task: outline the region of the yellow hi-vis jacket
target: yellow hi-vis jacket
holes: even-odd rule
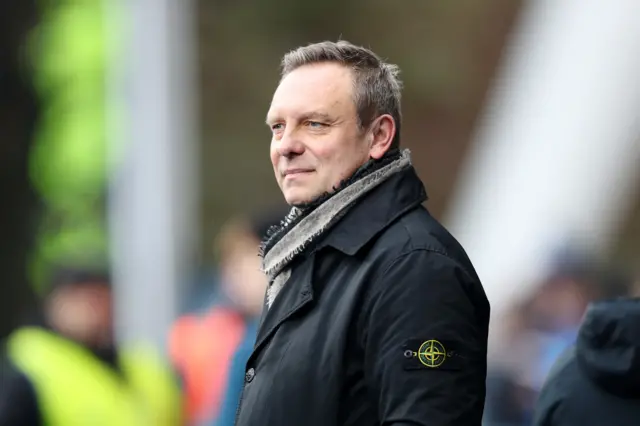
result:
[[[44,426],[181,426],[181,408],[180,393],[169,370],[153,351],[143,348],[120,351],[119,359],[123,374],[117,372],[94,356],[90,351],[77,344],[44,329],[35,327],[25,327],[14,332],[9,338],[7,345],[10,359],[29,379],[34,386]]]

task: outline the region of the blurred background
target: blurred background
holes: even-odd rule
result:
[[[428,207],[464,245],[482,280],[493,309],[486,425],[527,425],[536,396],[554,359],[573,339],[589,301],[638,293],[640,279],[640,5],[634,0],[584,3],[576,0],[490,0],[471,2],[329,0],[309,3],[280,0],[247,3],[221,0],[55,0],[44,2],[23,0],[0,5],[0,177],[1,183],[0,236],[0,337],[6,338],[28,318],[48,292],[53,269],[60,266],[89,269],[109,265],[113,283],[115,336],[118,343],[150,341],[181,375],[189,424],[202,424],[224,415],[225,383],[232,374],[234,354],[250,336],[265,285],[255,273],[258,236],[286,210],[268,159],[270,135],[263,120],[279,77],[279,61],[285,52],[308,43],[341,38],[370,48],[401,68],[403,83],[403,140],[429,193]]]

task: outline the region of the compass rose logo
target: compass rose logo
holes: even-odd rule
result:
[[[423,365],[427,367],[434,368],[438,367],[442,365],[446,359],[447,355],[445,348],[439,341],[435,340],[430,340],[423,342],[418,351],[418,359]]]

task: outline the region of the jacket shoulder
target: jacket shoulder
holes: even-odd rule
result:
[[[534,426],[551,426],[558,423],[558,417],[563,404],[570,397],[575,380],[579,375],[576,360],[576,349],[574,345],[565,351],[556,361],[550,371],[541,390],[536,403],[533,422]]]
[[[418,251],[427,251],[446,258],[459,267],[475,280],[479,281],[474,268],[466,253],[460,244],[439,221],[432,216],[425,207],[419,206],[401,217],[384,230],[377,238],[371,250],[371,255],[376,258],[382,257],[386,260],[392,261],[408,253]]]

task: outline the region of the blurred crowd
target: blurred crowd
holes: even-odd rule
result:
[[[26,426],[52,424],[69,424],[69,413],[86,412],[87,417],[74,424],[196,426],[233,425],[237,406],[245,379],[245,364],[252,350],[267,284],[260,267],[259,247],[261,239],[286,213],[278,210],[253,217],[235,217],[224,225],[214,244],[218,261],[216,270],[193,295],[192,309],[179,316],[167,334],[166,352],[143,345],[117,345],[115,338],[111,277],[107,268],[94,265],[68,263],[55,268],[49,279],[49,289],[36,310],[3,342],[0,375],[0,425]],[[111,413],[111,417],[100,419],[93,417]]]

